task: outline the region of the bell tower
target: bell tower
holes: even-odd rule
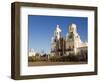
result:
[[[67,53],[65,54],[72,54],[77,52],[76,47],[77,49],[77,37],[76,39],[77,35],[77,29],[76,24],[72,24],[74,23],[70,24],[68,29],[68,33],[66,37],[66,51]]]
[[[58,24],[54,33],[54,37],[58,40],[60,39],[61,35],[61,30]]]

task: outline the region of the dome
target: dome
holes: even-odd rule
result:
[[[73,23],[69,25],[69,32],[76,32],[76,24]]]
[[[71,28],[75,28],[76,30],[76,24],[72,23],[70,26]]]
[[[61,32],[60,26],[58,25],[57,24],[56,31],[57,32]]]

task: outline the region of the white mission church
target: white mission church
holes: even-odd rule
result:
[[[68,33],[67,33],[65,38],[64,39],[61,35],[61,31],[63,30],[61,30],[59,25],[58,24],[54,32],[54,35],[51,40],[51,55],[54,56],[66,56],[72,54],[76,55],[79,54],[83,53],[87,53],[87,42],[82,42],[78,33],[77,32],[77,28],[76,24],[70,24],[68,28]]]
[[[77,32],[77,29],[76,24],[70,24],[68,28],[68,34],[67,32],[66,37],[62,37],[61,35],[61,31],[63,30],[61,30],[59,25],[58,24],[54,32],[54,35],[51,40],[51,51],[49,56],[67,56],[71,54],[77,55],[78,54],[82,54],[80,53],[85,54],[86,54],[88,49],[87,42],[85,42],[85,43],[81,41],[80,37]],[[35,49],[31,49],[30,48],[29,53],[30,58],[32,56],[36,56],[36,51],[33,50]],[[42,55],[41,53],[40,56]]]

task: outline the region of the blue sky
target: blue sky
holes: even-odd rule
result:
[[[60,25],[60,28],[62,31],[61,35],[64,37],[65,37],[67,32],[68,32],[68,28],[69,24],[74,23],[77,25],[77,31],[80,36],[81,40],[83,41],[87,41],[88,39],[88,32],[87,34],[88,30],[88,26],[87,28],[88,24],[88,18],[86,17],[69,17],[65,16],[67,17],[61,16],[45,16],[33,15],[29,15],[28,18],[28,41],[29,49],[33,48],[36,52],[37,51],[41,52],[42,50],[47,53],[48,52],[50,52],[50,46],[51,48],[50,44],[52,35],[53,37],[54,31],[56,28],[57,24]]]

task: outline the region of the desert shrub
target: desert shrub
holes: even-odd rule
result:
[[[31,62],[33,61],[32,57],[28,57],[28,61]]]
[[[85,53],[81,53],[79,56],[79,60],[82,61],[88,61],[86,60],[88,59],[87,52],[83,52]]]

